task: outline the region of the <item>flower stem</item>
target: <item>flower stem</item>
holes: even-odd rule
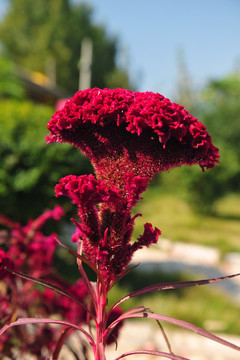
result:
[[[107,300],[105,291],[102,291],[102,285],[98,280],[96,292],[97,292],[97,297],[96,318],[96,345],[95,356],[95,360],[106,360],[105,353],[105,347],[104,336],[106,324],[106,312]]]

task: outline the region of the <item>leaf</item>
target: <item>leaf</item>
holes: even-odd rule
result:
[[[118,319],[115,321],[113,321],[108,327],[105,331],[104,337],[105,345],[107,344],[107,341],[109,337],[114,329],[114,327],[118,325],[118,321],[116,324],[116,322]],[[125,312],[124,315],[130,316],[128,315],[133,315],[140,312],[148,310],[143,306],[138,306],[136,307],[131,309]],[[110,310],[107,315],[106,320],[106,324],[108,320],[111,313],[111,310]],[[114,326],[110,328],[110,325],[114,322],[115,324]]]
[[[1,214],[0,215],[0,223],[4,225],[9,228],[13,228],[17,225],[19,224],[15,223],[6,217]]]
[[[0,336],[6,331],[11,328],[15,326],[25,325],[30,324],[57,324],[66,326],[82,332],[85,336],[92,348],[95,348],[95,344],[93,339],[91,335],[85,330],[81,327],[79,326],[65,321],[52,319],[42,318],[21,318],[16,321],[9,324],[7,324],[0,329]]]
[[[108,328],[114,327],[117,323],[126,319],[131,318],[148,318],[157,320],[170,323],[183,328],[196,332],[196,333],[212,340],[221,344],[229,347],[236,350],[240,351],[240,346],[238,346],[227,341],[211,333],[195,325],[182,320],[177,319],[164,315],[148,312],[150,310],[146,309],[145,308],[144,312],[132,314],[124,313],[117,318],[119,319],[115,320],[112,324],[110,324]]]
[[[123,313],[128,315],[132,314],[137,313],[148,310],[147,308],[146,310],[146,307],[139,305],[141,306],[138,306],[134,308],[130,309]],[[106,318],[106,322],[107,322],[110,315],[112,311],[112,309],[110,309],[108,313]],[[124,314],[119,315],[121,316]]]
[[[59,245],[63,247],[70,253],[75,257],[80,260],[87,264],[96,274],[98,277],[98,275],[101,276],[101,275],[94,265],[86,259],[86,257],[82,255],[77,254],[76,252],[68,247],[64,244],[57,238],[55,238],[55,239]]]
[[[140,265],[138,264],[135,265],[130,268],[125,270],[122,275],[118,276],[113,282],[110,287],[111,290],[112,288],[112,287],[116,285],[117,281],[118,282],[124,277],[131,271],[137,267],[138,266]]]
[[[97,308],[97,299],[96,294],[95,292],[92,284],[88,278],[88,277],[84,269],[82,264],[82,260],[78,258],[77,257],[77,262],[79,271],[88,289],[90,295],[92,299],[93,303],[95,307],[96,310]],[[82,244],[83,243],[79,242],[78,247],[78,253],[77,253],[79,256],[83,256],[81,255],[82,251]]]
[[[66,327],[62,332],[57,342],[54,350],[51,356],[50,360],[58,360],[59,355],[65,340],[68,335],[68,333],[71,329],[72,331],[71,327]]]
[[[173,352],[171,348],[171,345],[164,329],[162,325],[159,320],[156,320],[158,326],[162,334],[167,346],[168,350],[170,354],[173,354]]]
[[[56,239],[57,243],[63,247],[70,253],[75,257],[80,260],[86,264],[94,271],[96,275],[98,280],[100,280],[101,283],[104,290],[106,288],[105,283],[105,282],[102,275],[98,270],[91,262],[87,260],[85,256],[77,254],[75,251],[69,248],[64,244],[57,238]]]
[[[159,351],[143,350],[137,350],[139,351],[134,351],[122,354],[122,355],[114,359],[115,360],[119,360],[123,358],[124,357],[132,355],[141,354],[147,354],[156,356],[160,356],[174,360],[190,360],[190,359],[172,354],[171,354],[164,352]]]
[[[210,284],[218,282],[232,278],[240,275],[240,273],[237,274],[229,275],[227,276],[208,279],[193,281],[187,281],[173,282],[161,283],[149,286],[131,293],[125,296],[112,306],[111,310],[112,309],[116,307],[123,302],[133,297],[147,293],[163,290],[170,290],[180,288]]]
[[[86,306],[77,299],[69,294],[65,291],[56,285],[54,285],[44,280],[38,279],[22,273],[16,271],[8,268],[5,268],[5,270],[11,273],[24,279],[35,283],[43,286],[57,292],[58,293],[69,298],[74,301],[79,305],[87,312],[89,313],[91,317],[95,320],[95,318],[94,316],[89,310]]]

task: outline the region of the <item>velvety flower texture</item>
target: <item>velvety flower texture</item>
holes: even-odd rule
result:
[[[55,189],[57,196],[62,195],[68,196],[78,207],[78,213],[81,223],[75,222],[77,229],[73,237],[74,241],[78,240],[79,238],[83,240],[83,252],[87,257],[102,273],[108,285],[124,270],[131,259],[133,253],[143,246],[148,246],[152,243],[156,243],[161,232],[157,228],[153,229],[150,223],[145,224],[145,229],[143,235],[139,237],[138,241],[133,244],[130,243],[134,221],[136,216],[132,217],[130,211],[140,197],[140,193],[146,189],[146,180],[138,176],[127,176],[125,190],[127,195],[123,196],[117,188],[110,188],[102,181],[97,179],[92,175],[88,175],[79,176],[69,175],[60,180]],[[132,180],[131,186],[128,180]]]
[[[115,90],[95,88],[77,92],[74,97],[66,102],[65,106],[54,114],[48,125],[50,133],[47,141],[68,142],[79,148],[92,161],[98,178],[106,179],[112,183],[123,176],[117,173],[132,172],[137,175],[146,176],[150,179],[158,172],[175,166],[199,164],[203,168],[212,168],[219,157],[217,148],[213,146],[211,139],[204,125],[191,115],[180,105],[173,103],[162,95],[149,92],[132,92],[128,90],[116,89]],[[118,166],[119,172],[115,171]]]
[[[80,237],[83,241],[83,249],[86,256],[97,265],[104,275],[110,282],[125,269],[132,256],[133,252],[141,247],[157,241],[160,231],[152,228],[151,224],[146,224],[144,233],[134,244],[130,243],[134,220],[131,215],[130,211],[140,198],[150,180],[158,173],[183,164],[191,165],[199,164],[202,170],[212,168],[219,158],[218,148],[214,147],[204,125],[191,115],[181,106],[171,102],[162,95],[149,92],[142,93],[119,89],[99,89],[95,88],[77,92],[74,97],[66,102],[65,106],[54,114],[48,125],[51,134],[47,138],[48,142],[67,142],[79,148],[91,161],[94,167],[96,178],[92,175],[79,177],[70,175],[61,180],[56,189],[56,194],[69,196],[78,207],[78,214],[81,220],[74,238]]]

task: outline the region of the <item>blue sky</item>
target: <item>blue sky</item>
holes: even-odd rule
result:
[[[99,23],[105,23],[109,33],[119,36],[121,45],[125,50],[131,77],[136,83],[141,91],[157,91],[167,96],[175,95],[178,72],[178,53],[182,51],[193,87],[198,88],[203,86],[209,79],[222,77],[234,71],[240,64],[240,0],[234,0],[123,0],[119,1],[111,0],[88,0],[87,3],[92,4],[94,9],[94,20]]]
[[[110,36],[116,35],[119,39],[119,45],[121,49],[120,63],[128,67],[130,76],[140,91],[157,91],[170,97],[175,95],[178,73],[178,53],[182,51],[187,69],[194,88],[201,88],[210,79],[223,77],[240,67],[240,0],[117,0],[88,0],[84,2],[93,6],[94,12],[93,18],[95,22],[104,24]],[[0,12],[1,14],[5,0],[0,0]],[[77,2],[81,0],[71,0]]]

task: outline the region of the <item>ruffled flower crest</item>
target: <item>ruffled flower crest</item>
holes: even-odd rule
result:
[[[90,159],[93,164],[97,178],[107,180],[110,186],[122,184],[123,174],[131,173],[145,177],[151,180],[156,173],[184,164],[190,165],[198,164],[203,168],[212,168],[219,158],[218,149],[213,146],[210,135],[208,134],[204,125],[191,115],[181,106],[158,94],[150,92],[142,93],[119,89],[99,89],[95,88],[77,92],[74,97],[66,102],[65,107],[54,114],[48,125],[51,135],[47,138],[48,142],[68,142],[80,149]]]

